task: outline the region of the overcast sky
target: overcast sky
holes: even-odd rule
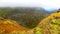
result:
[[[46,9],[51,9],[52,8],[57,9],[55,8],[60,8],[60,0],[0,0],[0,7],[18,7],[18,6],[22,7],[20,6],[25,7],[44,7]]]

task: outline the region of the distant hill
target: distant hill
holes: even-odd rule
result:
[[[16,8],[18,7],[14,8],[10,8],[8,7],[6,8],[0,8],[0,16],[7,19],[11,19],[16,21],[21,25],[25,26],[26,27],[32,28],[36,26],[42,19],[49,15],[49,13],[45,10],[43,8],[39,8],[35,7],[34,8],[26,7],[22,7]]]

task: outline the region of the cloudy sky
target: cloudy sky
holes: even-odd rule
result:
[[[55,9],[60,8],[60,0],[0,0],[0,7],[18,7],[18,6],[22,7],[20,6],[25,7],[42,7],[46,9]]]

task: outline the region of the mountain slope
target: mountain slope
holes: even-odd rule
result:
[[[39,27],[41,29],[41,33],[44,34],[60,34],[60,11],[55,11],[55,12],[51,14],[47,17],[41,21],[37,27]]]
[[[22,8],[20,7],[18,8],[1,8],[0,11],[0,16],[4,18],[13,20],[17,21],[17,23],[23,26],[30,28],[34,28],[42,19],[48,15],[49,15],[47,11],[42,8],[36,8],[38,7],[33,8],[27,7],[24,8],[23,6]]]

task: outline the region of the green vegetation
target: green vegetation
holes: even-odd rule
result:
[[[60,20],[54,19],[52,19],[52,23],[54,24],[58,24],[56,25],[60,24]]]
[[[22,8],[24,7],[20,8],[22,7],[16,8],[12,8],[6,7],[8,8],[0,8],[0,17],[6,18],[7,19],[11,19],[17,21],[17,23],[21,25],[29,28],[34,28],[37,24],[38,26],[38,24],[42,19],[48,15],[48,13],[42,8]]]
[[[41,33],[44,34],[60,34],[60,10],[58,13],[57,11],[53,13],[41,21],[39,25],[36,27],[40,27],[41,29]]]
[[[47,12],[44,12],[45,10],[42,9],[42,8],[38,10],[38,9],[35,8],[0,8],[0,27],[2,30],[0,30],[0,33],[4,32],[3,34],[4,34],[8,32],[8,34],[60,34],[60,13],[59,12],[54,12],[54,13],[52,13],[51,15],[44,19],[43,18],[46,17],[48,15]],[[6,29],[6,32],[5,32],[5,29]],[[2,16],[3,18],[1,18]],[[16,26],[18,26],[18,28]],[[23,27],[24,25],[25,27]],[[4,18],[6,18],[4,19]],[[4,24],[6,24],[4,25]],[[21,26],[21,25],[23,25]],[[11,26],[13,26],[11,27]],[[36,27],[34,28],[34,27]],[[42,19],[43,19],[43,20]],[[42,20],[42,21],[41,20]],[[41,21],[41,22],[40,21]],[[40,22],[40,23],[39,22]],[[38,24],[39,23],[39,24]],[[8,26],[7,25],[8,25]],[[3,27],[4,26],[4,27]],[[27,28],[26,28],[27,27]],[[3,29],[2,28],[3,28]],[[11,29],[10,29],[11,28]],[[31,28],[32,28],[32,29]],[[8,32],[9,31],[9,32]]]
[[[59,27],[60,23],[60,20],[54,19],[52,21],[52,25],[54,29],[59,33],[57,34],[60,34],[60,25]]]
[[[38,27],[36,27],[36,34],[41,34],[41,29]]]

